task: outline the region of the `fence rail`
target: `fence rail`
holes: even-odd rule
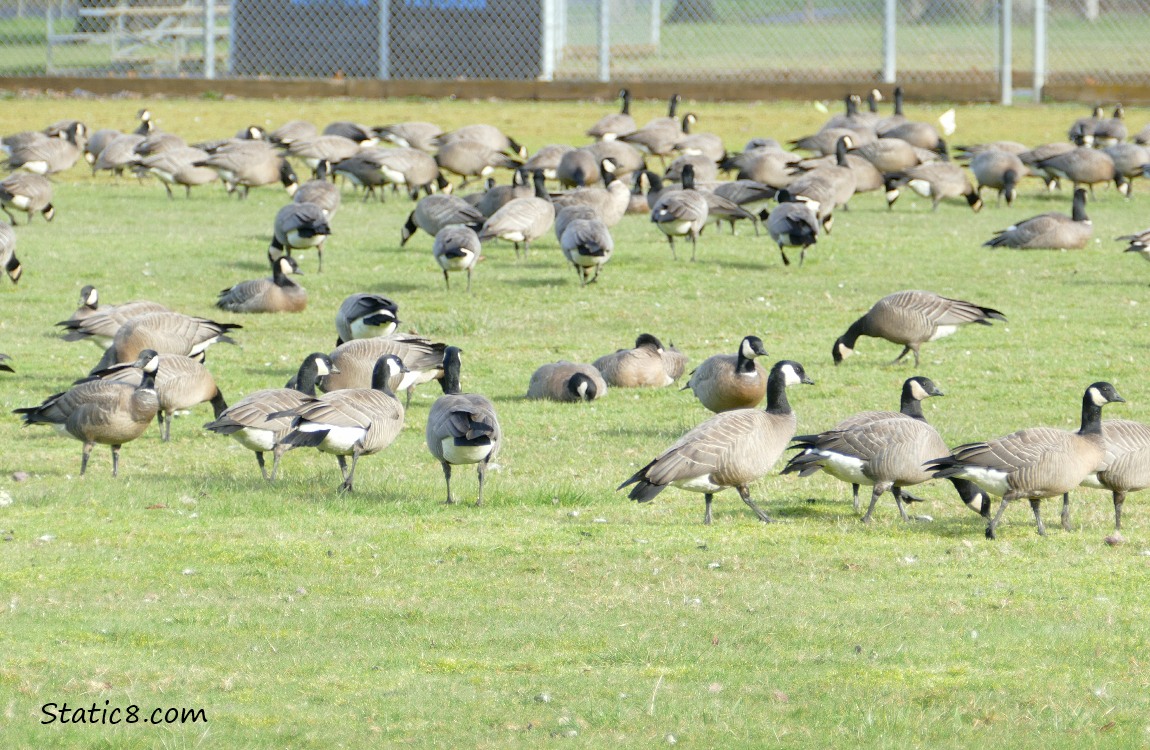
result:
[[[1020,77],[1039,95],[1045,86],[1149,84],[1150,59],[1150,0],[589,0],[126,0],[0,0],[0,74],[6,77],[56,75],[206,78],[423,79],[470,79],[593,82],[652,80],[671,82],[763,84],[812,81],[998,84],[1008,102]]]

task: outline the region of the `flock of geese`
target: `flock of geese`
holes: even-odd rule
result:
[[[323,249],[342,198],[338,178],[360,190],[364,200],[401,191],[416,202],[400,233],[403,244],[420,229],[434,237],[432,256],[450,289],[450,273],[466,273],[468,290],[485,242],[511,241],[518,255],[552,230],[581,284],[594,283],[615,249],[611,231],[628,213],[643,213],[665,235],[674,256],[676,238],[691,242],[694,261],[700,237],[712,222],[763,224],[788,265],[787,248],[799,248],[799,264],[855,193],[882,190],[891,208],[905,188],[939,203],[959,199],[977,211],[988,186],[1010,205],[1023,178],[1040,177],[1051,190],[1064,181],[1074,186],[1071,215],[1050,212],[1010,226],[985,243],[994,248],[1079,248],[1093,235],[1084,207],[1095,185],[1112,182],[1125,194],[1132,180],[1150,172],[1150,126],[1128,143],[1121,106],[1109,119],[1100,109],[1070,126],[1067,142],[1036,147],[1000,142],[958,148],[975,181],[949,157],[945,130],[905,117],[897,88],[892,116],[880,116],[877,95],[845,98],[845,112],[791,146],[814,153],[803,157],[770,139],[754,139],[735,155],[713,134],[696,131],[697,114],[677,115],[678,96],[671,98],[668,114],[639,127],[630,114],[630,93],[621,91],[622,109],[589,127],[590,146],[547,145],[531,156],[515,139],[486,124],[446,132],[424,121],[369,127],[343,121],[323,129],[295,120],[269,133],[249,126],[230,139],[194,144],[157,129],[146,109],[134,133],[90,129],[78,120],[3,138],[10,175],[0,182],[0,204],[14,226],[16,212],[53,219],[52,180],[84,157],[94,170],[153,176],[172,194],[217,181],[242,199],[253,188],[282,184],[291,198],[276,215],[267,255],[272,275],[223,289],[216,305],[234,313],[299,312],[307,306],[307,292],[290,277],[300,270],[292,252],[314,248],[322,271]],[[208,401],[216,418],[204,426],[252,450],[265,480],[273,481],[286,451],[307,446],[338,457],[344,491],[352,491],[358,459],[385,450],[401,432],[413,388],[436,379],[444,392],[427,414],[426,447],[443,468],[449,504],[453,466],[477,466],[481,504],[487,468],[499,455],[503,434],[492,401],[460,390],[460,348],[396,331],[398,304],[378,294],[353,293],[339,306],[336,350],[308,354],[287,386],[260,390],[229,406],[203,362],[205,350],[243,326],[188,316],[149,300],[103,305],[95,288],[86,286],[74,315],[59,324],[66,340],[91,340],[105,352],[88,376],[38,405],[17,409],[26,424],[48,424],[83,443],[81,475],[96,444],[110,445],[116,477],[121,446],[141,436],[155,417],[167,441],[174,412]],[[899,410],[856,413],[820,434],[798,435],[786,389],[812,382],[800,363],[783,359],[768,369],[756,360],[768,355],[761,339],[747,335],[733,354],[715,354],[690,372],[685,386],[714,416],[692,429],[618,486],[643,503],[670,486],[703,494],[708,525],[714,494],[732,487],[761,521],[771,521],[748,487],[771,471],[788,448],[798,450],[782,470],[804,476],[821,471],[852,485],[856,512],[860,485],[873,487],[866,522],[883,494],[890,492],[904,520],[912,486],[934,479],[950,480],[964,504],[989,519],[985,535],[993,539],[1008,503],[1029,500],[1041,535],[1040,500],[1063,495],[1063,526],[1068,526],[1069,492],[1083,484],[1112,491],[1117,531],[1126,494],[1150,486],[1150,428],[1132,421],[1101,421],[1102,406],[1123,400],[1109,382],[1092,383],[1083,394],[1080,428],[1075,432],[1037,427],[951,450],[924,417],[920,402],[942,393],[927,377],[910,377],[903,385]],[[527,398],[574,402],[600,399],[609,388],[670,387],[687,374],[686,356],[645,332],[629,347],[587,363],[562,361],[541,365],[530,378]],[[920,347],[967,325],[1006,320],[1001,311],[921,290],[905,290],[880,299],[833,343],[835,365],[851,355],[861,337],[876,337],[902,346],[918,366]],[[0,222],[0,263],[14,284],[22,275],[12,226]],[[486,188],[460,198],[447,175],[488,182]],[[1150,231],[1122,238],[1149,258]],[[511,173],[510,184],[494,184],[497,169]],[[647,168],[653,158],[665,166],[662,175]],[[0,370],[13,370],[8,356],[0,354]],[[295,169],[313,170],[302,185]],[[991,517],[991,495],[1002,499]]]

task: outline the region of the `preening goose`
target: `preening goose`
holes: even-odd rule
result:
[[[17,409],[13,412],[22,415],[25,424],[50,424],[61,432],[84,442],[80,475],[85,473],[92,448],[98,443],[112,446],[112,476],[117,477],[119,454],[121,445],[142,436],[161,406],[154,386],[160,359],[155,351],[143,350],[133,365],[144,373],[140,385],[134,386],[125,383],[99,380],[83,382],[62,393],[51,396],[38,406]]]
[[[217,172],[229,193],[237,193],[241,199],[247,198],[250,188],[281,183],[290,195],[294,193],[299,183],[291,164],[273,148],[262,141],[237,141],[211,154],[206,160],[194,162],[194,166],[211,168]]]
[[[227,333],[242,328],[239,324],[221,323],[206,319],[170,312],[153,312],[133,317],[120,326],[113,337],[111,345],[95,369],[104,369],[112,364],[133,361],[145,350],[154,350],[159,353],[178,354],[188,356],[196,356],[215,343],[236,343]]]
[[[460,350],[456,347],[447,347],[444,352],[442,386],[444,393],[430,408],[426,429],[426,442],[429,452],[442,464],[447,490],[447,505],[455,502],[451,489],[452,466],[477,464],[479,490],[476,505],[482,505],[484,484],[488,465],[497,457],[502,441],[502,433],[493,403],[486,396],[462,392],[459,383],[461,362]]]
[[[559,234],[560,246],[565,258],[571,263],[579,276],[581,287],[596,281],[601,269],[612,257],[614,249],[614,240],[606,223],[591,209],[591,215],[586,215],[588,208],[579,206],[560,210],[561,215],[566,214],[561,233],[556,220],[556,229]]]
[[[293,250],[315,248],[318,256],[318,272],[322,272],[324,243],[332,233],[327,214],[320,206],[309,203],[291,203],[284,206],[278,211],[274,221],[272,248],[282,252],[291,258]]]
[[[692,372],[684,390],[690,389],[706,409],[716,413],[742,408],[754,408],[761,402],[766,394],[768,374],[765,368],[755,361],[756,357],[768,355],[762,341],[758,336],[745,336],[735,354],[718,354],[707,358]]]
[[[391,335],[398,325],[398,307],[397,303],[382,295],[370,293],[354,293],[343,300],[334,319],[337,332],[337,346],[351,340]]]
[[[609,385],[617,387],[665,387],[675,382],[685,369],[685,357],[675,349],[665,349],[660,340],[651,334],[644,333],[637,337],[634,348],[630,349],[623,349],[596,359],[593,364]]]
[[[805,250],[816,243],[821,225],[818,215],[820,203],[804,197],[798,200],[781,202],[766,215],[759,215],[765,221],[769,234],[778,245],[781,257],[784,265],[791,265],[785,251],[787,246],[800,248],[800,267],[805,260]]]
[[[898,362],[908,353],[914,353],[915,366],[919,366],[919,349],[922,344],[954,333],[959,326],[971,323],[990,325],[992,320],[1007,320],[1001,312],[966,301],[949,298],[928,291],[908,290],[888,295],[874,304],[868,312],[851,324],[845,333],[836,340],[832,349],[833,362],[837,365],[852,354],[858,338],[862,336],[879,337],[905,347],[891,364]]]
[[[326,353],[311,353],[303,360],[294,379],[295,387],[257,390],[216,416],[215,420],[204,425],[206,430],[234,437],[242,446],[254,452],[264,480],[274,481],[281,456],[289,447],[280,441],[292,428],[293,416],[269,416],[289,412],[316,395],[316,386],[320,378],[337,371]],[[273,464],[270,477],[265,467],[264,452],[273,452]]]
[[[293,418],[291,431],[280,440],[283,444],[292,448],[306,446],[337,456],[343,479],[340,491],[352,492],[355,470],[360,456],[376,454],[393,443],[403,427],[404,408],[390,387],[390,379],[406,370],[396,355],[387,354],[379,358],[373,368],[370,388],[354,388],[329,392],[318,398],[310,398],[294,408],[271,414],[272,418],[289,416]],[[349,470],[346,461],[347,455],[353,459]]]
[[[395,387],[396,391],[407,390],[406,405],[409,405],[414,387],[441,377],[443,355],[446,345],[419,336],[403,334],[352,340],[337,347],[331,354],[331,359],[338,372],[334,372],[321,380],[321,388],[328,392],[341,389],[370,387],[375,365],[380,357],[390,353],[396,356],[404,363],[403,377]]]
[[[766,410],[740,409],[717,414],[688,432],[656,458],[620,485],[619,489],[635,484],[628,497],[639,502],[650,501],[669,485],[704,494],[706,510],[703,523],[710,524],[712,520],[711,504],[715,493],[733,487],[761,521],[770,522],[771,518],[751,497],[748,485],[766,475],[772,468],[794,434],[797,422],[786,396],[787,386],[813,382],[798,362],[780,361],[773,366],[768,381]]]
[[[993,539],[1006,506],[1014,500],[1029,499],[1039,533],[1044,536],[1045,528],[1040,517],[1040,501],[1044,498],[1067,494],[1104,464],[1106,444],[1102,430],[1101,411],[1104,404],[1124,401],[1112,384],[1100,381],[1088,386],[1083,396],[1080,429],[1075,432],[1043,427],[1024,429],[998,439],[958,446],[948,455],[929,460],[925,465],[938,478],[955,476],[970,480],[989,493],[1002,498],[999,508],[986,530],[986,538]],[[1068,507],[1064,498],[1062,526],[1069,527]]]
[[[526,395],[527,399],[545,399],[563,402],[590,401],[603,397],[608,390],[608,386],[598,369],[591,365],[561,361],[540,366],[532,375]]]
[[[1070,216],[1057,212],[1044,213],[998,231],[995,237],[982,244],[987,247],[1004,247],[1022,249],[1082,249],[1093,235],[1093,225],[1086,212],[1086,190],[1079,188],[1075,192],[1072,204],[1072,212]]]
[[[201,403],[210,402],[217,419],[228,406],[209,370],[198,360],[181,355],[158,354],[158,370],[155,377],[155,389],[159,402],[159,409],[156,416],[161,430],[161,439],[165,442],[170,441],[171,425],[176,411],[189,409]],[[139,385],[144,375],[136,363],[113,365],[106,369],[93,373],[76,384],[96,379],[108,382],[122,382],[134,387]]]

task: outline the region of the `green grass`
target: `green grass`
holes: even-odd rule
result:
[[[829,479],[768,476],[752,492],[782,523],[763,527],[731,492],[718,496],[714,526],[703,527],[701,497],[671,489],[641,508],[613,488],[707,414],[686,392],[614,390],[590,406],[529,403],[520,398],[536,365],[561,358],[588,361],[650,330],[700,361],[755,332],[772,356],[800,360],[817,384],[792,391],[800,431],[819,430],[860,409],[892,408],[911,365],[887,366],[897,347],[868,338],[841,368],[830,364],[830,343],[877,298],[902,288],[925,288],[1000,308],[1010,321],[925,345],[922,368],[949,395],[926,403],[929,418],[951,445],[1038,424],[1073,427],[1086,383],[1109,378],[1130,403],[1106,410],[1114,417],[1149,420],[1147,268],[1111,238],[1146,226],[1144,186],[1129,204],[1105,189],[1090,206],[1097,242],[1079,252],[991,252],[979,246],[995,229],[1044,210],[1068,210],[1069,195],[1045,196],[1030,182],[1013,210],[990,203],[982,213],[906,197],[889,213],[878,195],[859,196],[800,267],[783,268],[767,237],[705,233],[696,263],[671,262],[664,238],[639,215],[616,227],[617,253],[596,285],[581,290],[550,237],[517,263],[510,246],[489,245],[471,294],[445,292],[425,234],[397,247],[408,201],[363,204],[347,193],[321,276],[310,253],[302,256],[311,306],[297,316],[237,316],[212,309],[218,289],[261,274],[273,214],[287,198],[267,188],[238,203],[213,187],[170,202],[159,185],[90,177],[79,166],[56,182],[58,218],[17,227],[24,280],[0,286],[0,350],[13,355],[17,373],[0,376],[0,410],[35,404],[86,372],[99,356],[94,347],[58,340],[52,324],[69,316],[81,285],[95,283],[108,303],[148,297],[182,311],[244,324],[237,347],[213,347],[208,361],[229,401],[286,380],[306,353],[332,347],[334,311],[346,293],[369,289],[394,296],[406,327],[464,348],[464,387],[494,398],[507,436],[500,470],[490,475],[486,507],[444,506],[442,473],[423,446],[423,424],[437,388],[419,389],[397,443],[360,463],[355,495],[340,497],[334,458],[303,450],[287,454],[281,482],[265,485],[248,450],[199,428],[211,415],[205,405],[175,423],[170,445],[155,430],[123,448],[120,479],[111,480],[108,450],[100,447],[81,481],[79,442],[0,418],[0,487],[13,501],[0,509],[0,708],[11,747],[533,747],[563,740],[582,747],[731,747],[1065,747],[1142,745],[1147,735],[1148,560],[1150,519],[1141,495],[1127,502],[1123,547],[1103,544],[1113,525],[1109,497],[1094,490],[1074,494],[1074,530],[1038,538],[1026,507],[1011,507],[997,542],[983,540],[983,524],[943,486],[919,487],[932,523],[902,524],[888,497],[865,528],[850,509],[848,488]],[[161,127],[197,139],[303,116],[313,120],[493,122],[530,146],[572,141],[611,104],[412,101],[167,101],[149,102]],[[961,107],[955,143],[1011,138],[1035,143],[1060,139],[1082,107],[1002,108]],[[689,105],[734,148],[756,134],[790,138],[812,131],[823,116],[807,103]],[[11,99],[0,112],[0,133],[78,116],[94,127],[132,127],[139,101]],[[205,708],[206,726],[42,726],[42,704]],[[474,473],[458,471],[457,493],[474,498]],[[662,114],[662,102],[635,104],[638,118]],[[914,106],[910,115],[934,118],[943,108]],[[1131,125],[1144,123],[1146,110],[1129,110]]]

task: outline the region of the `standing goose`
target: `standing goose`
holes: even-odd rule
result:
[[[482,505],[484,485],[488,464],[496,458],[501,446],[501,430],[493,403],[483,395],[462,393],[460,386],[460,350],[456,347],[447,347],[444,352],[442,386],[444,394],[430,408],[426,429],[426,442],[429,452],[442,464],[447,490],[447,505],[455,502],[451,489],[452,465],[477,464],[479,490],[476,506]]]
[[[140,356],[141,351],[152,350],[161,353],[197,356],[214,343],[236,343],[227,333],[243,327],[237,324],[223,323],[171,312],[151,312],[128,319],[116,332],[111,345],[95,369],[104,369],[112,364],[131,361]]]
[[[1005,199],[1008,207],[1012,205],[1016,195],[1018,180],[1030,172],[1016,154],[994,149],[976,153],[970,161],[969,166],[977,181],[977,189],[980,194],[983,187],[995,188],[998,192],[999,200]]]
[[[269,142],[282,147],[288,147],[293,142],[317,137],[319,132],[316,126],[311,122],[302,120],[292,120],[277,128],[268,135]]]
[[[605,187],[581,187],[555,197],[554,203],[558,209],[579,205],[584,205],[593,208],[601,221],[609,227],[617,225],[625,214],[630,201],[631,194],[626,184],[616,178],[616,166],[610,159],[603,159],[600,165],[600,171]]]
[[[704,157],[714,163],[720,162],[726,155],[726,149],[721,137],[716,134],[707,132],[691,132],[691,128],[698,120],[697,115],[689,113],[683,118],[683,135],[674,149],[685,155],[696,155]]]
[[[264,479],[270,481],[275,479],[280,459],[288,447],[280,441],[292,428],[293,416],[270,416],[289,412],[315,396],[318,379],[335,371],[329,357],[321,353],[312,353],[304,359],[294,380],[295,388],[266,389],[255,391],[217,416],[215,420],[204,425],[205,429],[220,434],[233,436],[242,446],[254,452]],[[264,452],[273,452],[273,463],[270,477],[265,467]]]
[[[899,138],[881,138],[871,143],[857,144],[852,152],[870,161],[882,174],[904,172],[920,164],[938,161],[939,155],[933,152],[917,148]]]
[[[630,113],[631,93],[626,87],[619,91],[618,95],[621,100],[621,111],[603,116],[590,128],[586,131],[587,135],[598,141],[612,141],[635,132],[639,128]]]
[[[593,365],[561,361],[540,366],[532,375],[526,395],[526,399],[545,399],[563,402],[590,401],[603,397],[609,388],[599,371]]]
[[[443,355],[446,345],[419,336],[409,335],[392,335],[348,341],[337,347],[331,354],[331,359],[338,372],[334,372],[321,380],[321,388],[327,392],[343,389],[368,388],[372,381],[374,366],[383,355],[392,354],[398,357],[404,365],[403,377],[394,390],[407,392],[405,405],[409,405],[414,387],[441,377]]]
[[[450,290],[449,272],[465,271],[467,276],[467,293],[471,291],[472,272],[481,258],[482,245],[479,235],[470,227],[463,225],[453,225],[442,228],[435,236],[433,247],[433,257],[443,272],[446,288]]]
[[[886,195],[888,209],[892,208],[900,193],[899,188],[905,185],[921,196],[932,199],[932,210],[936,212],[943,199],[964,198],[972,210],[976,213],[982,208],[982,200],[962,168],[948,161],[941,161],[917,166],[904,173],[888,176]]]
[[[358,123],[347,121],[336,121],[326,125],[321,135],[330,136],[339,136],[354,142],[362,148],[368,148],[377,146],[379,139],[374,129]]]
[[[71,168],[80,158],[83,152],[83,140],[87,132],[82,123],[73,122],[56,136],[33,141],[11,150],[6,167],[11,170],[21,169],[34,174],[46,176],[63,172]]]
[[[111,171],[115,177],[119,177],[123,175],[124,170],[137,163],[140,158],[134,150],[137,145],[144,140],[144,136],[133,134],[125,134],[116,137],[103,148],[92,166],[93,175],[99,171]]]
[[[693,166],[687,164],[682,171],[682,189],[661,195],[651,210],[651,220],[666,236],[674,258],[676,258],[674,238],[677,236],[689,238],[692,244],[692,262],[696,257],[697,240],[709,217],[709,207],[706,199],[699,191],[695,190]]]
[[[329,220],[335,215],[341,204],[341,193],[338,185],[328,179],[331,169],[330,163],[326,161],[320,161],[316,167],[316,178],[301,184],[292,197],[294,203],[309,203],[319,206]]]
[[[333,164],[354,156],[362,149],[357,141],[338,135],[321,135],[313,138],[296,140],[289,145],[287,151],[288,155],[301,159],[315,172],[320,162],[324,161]]]
[[[83,157],[89,165],[94,165],[100,154],[107,145],[116,138],[123,134],[121,131],[114,129],[101,129],[92,133],[85,144]],[[146,135],[144,132],[139,135]]]
[[[514,169],[520,165],[519,161],[498,150],[494,150],[481,143],[470,140],[456,140],[442,145],[436,154],[435,159],[440,169],[451,172],[464,178],[459,186],[460,190],[467,185],[473,177],[485,178],[491,175],[498,168]]]
[[[596,281],[603,266],[611,259],[614,249],[614,241],[607,224],[597,216],[588,218],[576,218],[568,222],[560,238],[560,246],[565,258],[571,263],[579,276],[581,287]]]
[[[437,140],[444,132],[439,126],[428,122],[414,121],[374,127],[374,131],[378,137],[403,148],[413,148],[428,153],[433,153],[436,149]]]
[[[1091,147],[1094,142],[1094,134],[1104,117],[1104,109],[1097,104],[1093,109],[1090,117],[1080,118],[1075,121],[1068,130],[1068,140],[1078,146],[1083,147]]]
[[[186,197],[190,197],[191,187],[209,184],[219,178],[219,173],[208,167],[195,165],[209,157],[209,153],[199,148],[185,147],[164,152],[140,159],[136,169],[138,175],[149,174],[158,178],[164,186],[169,198],[174,199],[170,185],[181,185],[185,187]]]
[[[1102,422],[1102,430],[1106,445],[1105,452],[1104,469],[1089,474],[1082,485],[1111,491],[1114,509],[1115,531],[1120,531],[1122,506],[1128,493],[1140,491],[1150,487],[1150,427],[1141,423],[1127,420],[1107,420]]]
[[[189,409],[201,403],[210,402],[217,419],[228,406],[210,372],[200,361],[180,355],[168,354],[158,354],[159,369],[156,374],[154,387],[159,401],[159,409],[156,416],[161,430],[161,439],[165,442],[170,441],[171,425],[176,411]],[[125,383],[134,387],[140,384],[144,373],[134,363],[118,364],[96,372],[81,380],[77,384],[93,380]]]
[[[133,318],[149,313],[158,312],[170,312],[167,307],[158,303],[144,300],[128,302],[118,305],[98,305],[98,295],[95,287],[85,286],[81,293],[81,307],[67,320],[55,324],[65,329],[62,338],[66,341],[89,340],[103,350],[111,346],[113,339],[120,327]]]
[[[424,197],[417,203],[416,207],[408,217],[401,233],[401,248],[419,228],[433,237],[444,227],[459,224],[478,228],[482,226],[486,218],[476,208],[457,196],[446,194],[438,194]]]
[[[1125,185],[1120,184],[1120,189],[1124,187],[1127,199],[1132,196],[1133,180],[1146,175],[1150,164],[1150,150],[1140,145],[1133,143],[1120,143],[1107,147],[1103,151],[1113,159],[1116,174],[1125,178]]]
[[[14,285],[18,283],[22,275],[22,266],[15,253],[17,237],[12,227],[5,223],[0,223],[0,264]]]
[[[284,206],[277,212],[274,222],[272,248],[285,253],[290,258],[293,250],[315,248],[318,256],[318,272],[322,272],[324,243],[332,233],[326,213],[321,207],[310,203],[291,203]]]
[[[947,450],[945,443],[934,428],[926,422],[921,410],[921,399],[943,395],[929,378],[911,378],[903,386],[903,405],[909,413],[865,412],[848,419],[831,430],[819,434],[797,436],[792,447],[803,449],[789,461],[782,473],[798,472],[801,477],[821,470],[852,485],[855,511],[858,511],[858,487],[863,484],[873,486],[870,505],[861,520],[868,524],[878,499],[886,492],[891,491],[903,521],[910,520],[905,509],[902,489],[932,479],[932,474],[922,466],[930,457]]]
[[[398,436],[403,426],[404,408],[390,387],[390,379],[406,370],[398,357],[389,354],[380,357],[373,367],[371,387],[332,391],[319,398],[306,399],[300,406],[271,414],[271,418],[292,416],[292,430],[280,440],[287,447],[314,447],[323,452],[336,455],[343,477],[340,492],[353,491],[354,473],[360,456],[375,454],[389,446]],[[346,461],[347,455],[353,459],[349,470]]]
[[[298,265],[294,259],[269,250],[269,259],[272,271],[272,277],[241,282],[221,291],[215,304],[217,308],[231,312],[256,313],[302,312],[306,307],[308,300],[307,291],[288,276],[300,273]]]
[[[51,182],[41,175],[28,173],[16,173],[0,181],[0,205],[11,223],[16,223],[10,209],[14,209],[25,212],[29,224],[34,213],[41,213],[47,222],[51,222],[55,214],[55,209],[52,203],[53,189]]]
[[[1070,180],[1075,188],[1084,185],[1088,186],[1093,196],[1094,184],[1110,182],[1118,177],[1113,159],[1106,152],[1084,147],[1080,147],[1071,151],[1044,159],[1036,162],[1035,166],[1037,170],[1058,180]],[[1129,185],[1120,180],[1116,182],[1121,192],[1126,193]]]
[[[290,195],[298,188],[298,179],[289,162],[273,148],[261,141],[237,141],[211,154],[207,159],[193,163],[194,166],[214,169],[219,175],[229,194],[238,192],[239,198],[246,199],[251,188],[281,183]]]
[[[1106,444],[1102,430],[1101,411],[1104,404],[1124,401],[1111,383],[1099,381],[1090,385],[1083,394],[1080,429],[1075,432],[1043,427],[1024,429],[998,439],[958,446],[948,455],[928,461],[926,465],[939,478],[955,476],[970,480],[989,493],[1002,498],[1000,507],[986,529],[986,538],[993,539],[1006,506],[1014,500],[1029,499],[1039,534],[1046,534],[1040,515],[1040,499],[1067,494],[1103,465],[1106,454]],[[1064,497],[1062,525],[1069,528],[1068,507]]]
[[[692,373],[686,385],[682,390],[690,389],[706,409],[716,413],[724,412],[736,409],[757,407],[766,394],[768,374],[765,368],[754,359],[760,356],[766,356],[767,352],[760,338],[752,335],[744,338],[735,355],[722,354],[711,356],[702,362]]]
[[[1122,104],[1118,104],[1114,110],[1111,118],[1101,120],[1094,129],[1094,147],[1104,149],[1126,141],[1128,131],[1124,121],[1124,108]]]
[[[813,383],[799,363],[785,360],[774,364],[768,379],[766,410],[740,409],[717,414],[691,430],[617,488],[636,485],[629,493],[630,498],[639,502],[650,501],[669,485],[705,494],[704,524],[712,523],[711,505],[715,493],[733,487],[761,521],[772,522],[771,518],[751,497],[748,485],[766,475],[772,468],[795,433],[797,419],[787,399],[786,386]]]
[[[397,303],[382,295],[370,293],[355,293],[344,299],[337,312],[335,322],[337,333],[337,346],[351,340],[391,335],[398,325],[398,307]]]
[[[1072,214],[1068,216],[1059,212],[1050,212],[1033,217],[998,231],[995,237],[982,244],[987,247],[1005,247],[1021,249],[1079,249],[1085,246],[1093,234],[1093,225],[1086,213],[1086,191],[1080,188],[1075,191],[1072,203]]]
[[[592,363],[611,387],[665,387],[674,383],[683,373],[686,358],[674,348],[666,350],[660,340],[651,334],[644,333],[637,337],[634,348],[620,350],[597,359]]]
[[[832,351],[833,362],[837,365],[852,354],[858,338],[862,336],[879,337],[905,347],[891,364],[897,363],[908,353],[914,353],[915,366],[919,366],[919,349],[922,344],[953,334],[961,325],[972,323],[990,326],[992,320],[1007,320],[1001,312],[966,301],[947,298],[929,291],[907,290],[888,295],[875,303],[868,312],[851,324],[845,333],[835,341]]]
[[[492,239],[499,238],[513,243],[518,257],[520,243],[522,243],[524,257],[529,250],[531,242],[547,233],[555,220],[555,208],[545,187],[542,171],[536,171],[533,176],[535,191],[534,197],[516,199],[506,204],[487,219],[477,234],[481,242],[486,242]]]
[[[489,218],[498,210],[508,203],[515,199],[532,197],[535,193],[534,185],[529,183],[527,177],[528,172],[523,166],[513,171],[511,183],[507,185],[496,185],[493,177],[488,179],[488,187],[486,191],[467,196],[466,200],[474,200],[474,205],[485,217]]]
[[[132,366],[142,369],[143,377],[139,385],[133,386],[125,383],[98,380],[81,383],[64,392],[51,396],[38,406],[16,409],[13,413],[22,414],[25,424],[50,424],[58,430],[84,442],[80,475],[84,475],[92,449],[96,443],[110,445],[112,453],[112,476],[116,478],[121,445],[142,436],[161,406],[154,386],[160,359],[155,351],[143,350]]]
[[[523,164],[523,170],[527,173],[532,173],[537,170],[542,170],[547,180],[559,180],[559,167],[563,158],[566,154],[575,150],[573,146],[565,144],[549,144],[541,147]]]
[[[816,244],[821,224],[818,215],[820,203],[804,198],[799,200],[781,202],[766,215],[759,214],[765,221],[769,234],[778,245],[784,265],[791,265],[785,251],[785,246],[800,247],[800,267],[804,262],[806,249]]]
[[[448,133],[440,135],[437,140],[440,147],[459,142],[470,142],[479,144],[495,152],[501,152],[524,160],[527,156],[527,149],[495,126],[480,123],[476,124],[466,125]]]

